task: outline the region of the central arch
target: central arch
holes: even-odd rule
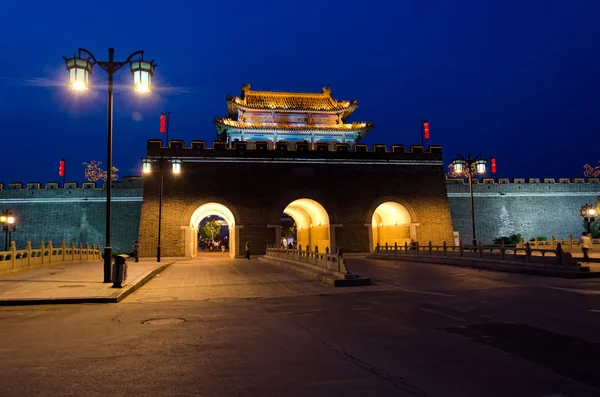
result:
[[[377,244],[382,245],[387,244],[391,246],[397,244],[401,246],[406,243],[410,243],[411,239],[416,240],[416,236],[411,227],[413,224],[411,214],[405,206],[397,202],[388,201],[381,204],[374,210],[371,221],[372,244],[371,249],[373,250]]]
[[[210,202],[199,206],[191,215],[189,225],[192,231],[190,234],[190,251],[194,258],[198,252],[198,228],[202,220],[207,217],[216,215],[224,219],[227,223],[229,231],[229,256],[234,259],[238,251],[236,233],[235,234],[236,224],[235,218],[232,212],[229,208],[222,204],[214,202]]]
[[[314,200],[306,198],[302,198],[293,201],[282,211],[291,217],[294,221],[296,225],[297,235],[297,244],[304,249],[308,246],[310,250],[314,250],[315,246],[318,246],[320,252],[325,252],[326,248],[331,249],[330,230],[330,221],[328,213],[322,205]]]

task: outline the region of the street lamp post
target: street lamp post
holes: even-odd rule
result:
[[[109,61],[98,61],[91,52],[80,47],[77,54],[70,58],[64,57],[69,75],[69,85],[75,91],[86,91],[89,87],[89,76],[92,72],[92,68],[96,64],[108,74],[108,103],[107,122],[108,126],[107,153],[107,180],[106,190],[107,194],[106,205],[106,240],[104,254],[104,283],[110,282],[112,257],[111,234],[111,224],[112,170],[112,146],[113,124],[113,75],[124,66],[129,64],[133,79],[134,91],[141,93],[151,92],[151,81],[156,66],[153,60],[149,62],[143,60],[144,51],[136,51],[129,55],[125,61],[119,62],[114,60],[114,48],[108,48]],[[139,54],[139,60],[132,59]]]
[[[0,223],[2,226],[2,228],[5,232],[5,251],[8,251],[9,237],[9,233],[16,231],[16,227],[15,223],[16,221],[14,216],[12,216],[12,212],[8,210],[4,210],[0,216]]]
[[[591,205],[587,203],[581,206],[581,216],[583,217],[585,225],[586,231],[589,234],[591,234],[591,224],[595,221],[595,217],[598,215],[599,209],[598,209]]]
[[[469,153],[466,159],[465,158],[460,153],[452,163],[452,174],[460,176],[466,176],[469,182],[470,194],[471,217],[472,237],[472,242],[473,246],[477,245],[474,204],[473,191],[473,177],[479,174],[485,173],[486,169],[486,160],[479,155],[473,159]]]
[[[157,252],[157,262],[161,262],[161,235],[162,213],[162,206],[164,187],[164,180],[163,165],[167,162],[171,162],[172,166],[172,173],[176,175],[181,174],[181,159],[167,158],[161,155],[161,156],[155,159],[147,158],[142,159],[142,172],[148,174],[152,172],[152,162],[155,161],[159,163],[160,180],[159,183],[159,200],[158,223]]]

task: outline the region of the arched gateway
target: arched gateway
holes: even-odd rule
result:
[[[201,205],[190,215],[189,227],[190,232],[185,234],[186,257],[195,257],[198,252],[198,229],[201,221],[208,216],[215,215],[224,219],[227,224],[229,232],[229,254],[233,259],[239,252],[235,230],[236,230],[236,224],[234,215],[225,205],[213,202],[209,202]]]
[[[284,143],[253,142],[250,148],[246,142],[238,142],[228,149],[225,142],[216,142],[208,149],[204,141],[194,141],[186,148],[183,141],[172,140],[169,147],[163,147],[161,141],[149,140],[147,157],[155,161],[166,158],[181,160],[181,172],[179,176],[164,173],[161,244],[163,256],[192,257],[197,253],[197,228],[202,218],[213,214],[223,218],[230,229],[230,256],[242,256],[246,242],[250,242],[252,255],[263,254],[268,245],[282,244],[282,212],[288,215],[295,221],[297,242],[304,248],[318,246],[320,251],[341,249],[345,252],[369,252],[377,242],[391,244],[413,238],[425,245],[429,240],[436,245],[453,241],[451,220],[440,148],[431,147],[425,152],[419,147],[394,146],[391,151],[381,145],[375,145],[371,151],[364,145],[357,144],[352,148],[345,144],[329,145],[316,144],[314,149],[301,142],[290,148]],[[145,175],[139,238],[142,256],[153,256],[156,251],[160,181],[160,174],[155,172]]]

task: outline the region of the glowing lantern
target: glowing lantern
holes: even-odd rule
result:
[[[146,158],[145,158],[143,159],[142,160],[142,169],[143,173],[150,173],[152,169],[152,162],[150,159]]]
[[[63,158],[59,163],[59,176],[63,177],[65,174],[65,162]]]
[[[476,172],[479,173],[485,173],[486,171],[486,161],[484,160],[478,160],[475,162]]]
[[[463,164],[462,160],[455,160],[452,162],[454,174],[455,173],[459,174],[463,172]]]
[[[172,170],[174,174],[179,174],[181,171],[181,160],[175,159],[173,160],[172,161]]]
[[[496,173],[496,159],[493,157],[491,157],[491,171],[492,173]]]
[[[428,121],[424,121],[423,124],[423,130],[425,140],[430,138],[429,123]]]
[[[152,78],[156,65],[154,65],[153,61],[149,62],[142,60],[138,60],[134,61],[131,61],[130,66],[133,77],[133,87],[136,92],[145,93],[151,91]]]
[[[79,91],[83,91],[89,89],[89,76],[92,72],[93,63],[88,59],[82,58],[79,56],[74,57],[70,58],[63,57],[66,63],[66,67],[69,74],[69,86],[74,90]]]

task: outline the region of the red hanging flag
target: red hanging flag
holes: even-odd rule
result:
[[[165,133],[166,129],[166,116],[165,114],[161,114],[160,117],[160,133]]]
[[[425,140],[430,138],[429,126],[429,122],[428,121],[424,121],[423,124],[423,130]]]

